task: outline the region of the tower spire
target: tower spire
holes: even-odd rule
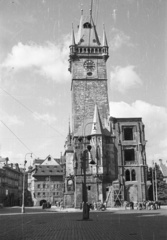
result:
[[[75,36],[74,32],[73,23],[72,24],[72,45],[75,45]]]
[[[105,25],[103,23],[103,47],[108,47],[108,44],[105,30]]]
[[[83,18],[83,9],[81,9],[81,16],[79,26],[78,33],[78,37],[77,41],[79,42],[82,36],[82,32]]]
[[[91,3],[90,8],[92,14],[93,4],[93,0],[91,0]]]
[[[71,134],[70,121],[70,117],[69,119],[69,131],[68,140],[70,147],[71,145]]]

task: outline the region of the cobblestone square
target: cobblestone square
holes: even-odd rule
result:
[[[43,211],[28,211],[24,214],[17,213],[9,214],[0,214],[0,240],[41,240],[45,239],[50,240],[55,239],[62,240],[102,240],[100,239],[109,240],[158,240],[167,240],[167,229],[166,225],[167,219],[167,209],[159,209],[161,210],[149,211],[144,210],[140,211],[134,210],[135,211],[126,210],[98,212],[94,211],[90,212],[90,219],[86,221],[82,221],[82,212],[67,212],[63,211],[61,212],[49,211],[51,212]]]

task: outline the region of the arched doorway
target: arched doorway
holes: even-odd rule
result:
[[[46,203],[46,199],[45,201],[44,199],[40,201],[40,205],[41,207],[43,203]]]

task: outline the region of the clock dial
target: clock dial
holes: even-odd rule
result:
[[[73,183],[72,179],[71,181],[70,179],[68,182],[68,185],[72,185]]]
[[[84,67],[88,72],[89,70],[89,72],[94,70],[95,68],[95,63],[91,60],[86,60],[84,63]]]

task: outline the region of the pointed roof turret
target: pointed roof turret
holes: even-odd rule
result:
[[[72,45],[75,45],[75,36],[73,27],[73,23],[72,25]]]
[[[78,37],[77,41],[79,42],[81,38],[82,32],[83,18],[83,9],[81,9],[81,16],[79,26],[78,33]]]
[[[104,23],[103,26],[103,44],[101,44],[105,47],[108,47],[108,44],[106,35]]]
[[[67,145],[70,146],[71,146],[71,134],[70,123],[70,119],[69,122],[69,133],[67,139]]]
[[[94,114],[92,127],[91,134],[92,135],[101,135],[103,134],[103,130],[101,121],[99,112],[96,103],[95,105]]]
[[[78,45],[83,46],[99,46],[100,44],[100,43],[96,29],[96,27],[93,20],[92,15],[92,11],[90,8],[90,14],[89,16],[84,18],[83,15],[83,9],[81,12],[81,16],[79,28],[78,33]]]

